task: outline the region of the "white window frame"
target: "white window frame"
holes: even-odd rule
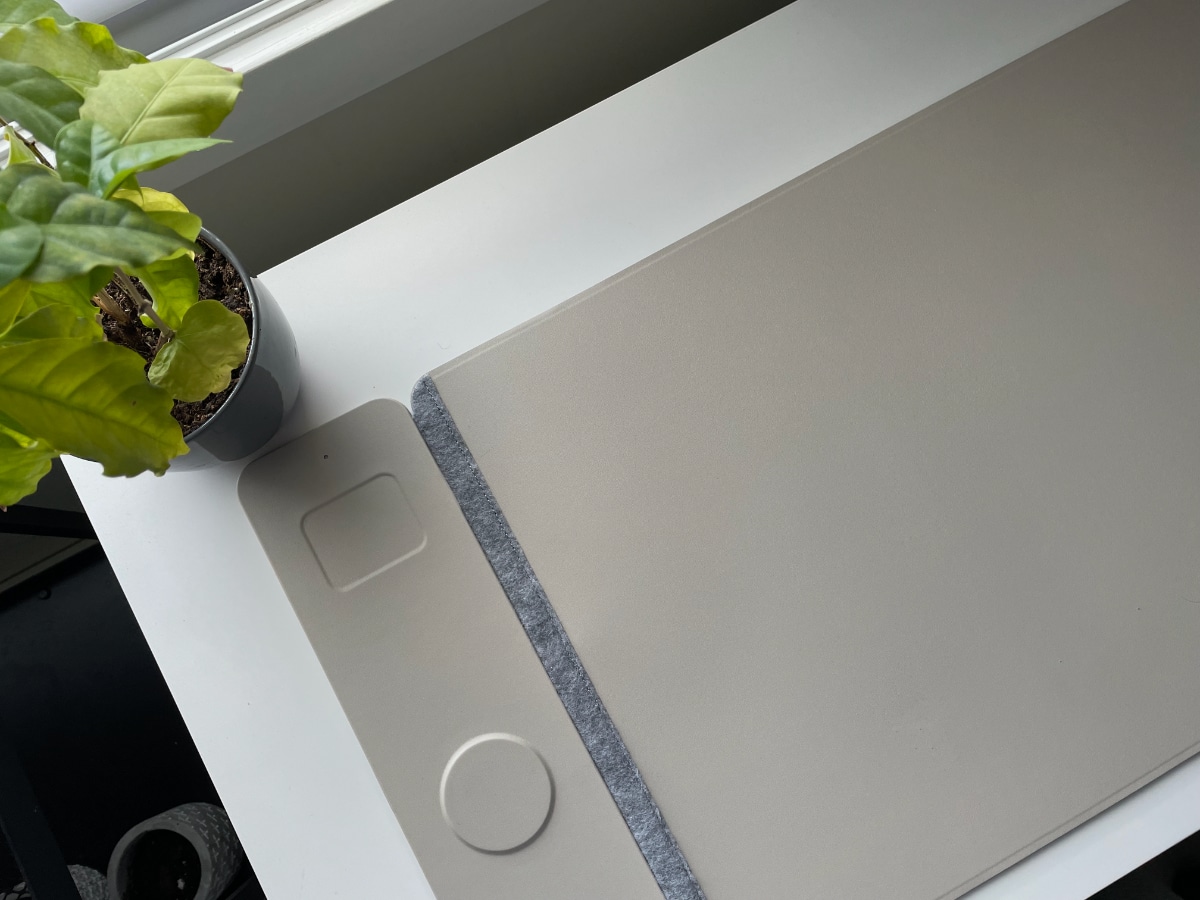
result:
[[[162,170],[146,174],[143,182],[167,191],[174,189],[401,76],[542,4],[546,0],[263,0],[148,55],[153,59],[200,57],[246,75],[245,90],[237,106],[216,135],[232,142],[184,158]],[[194,17],[203,16],[206,0],[182,0],[171,10]],[[339,142],[370,140],[370,135],[338,135]],[[0,161],[7,157],[7,145],[0,141]],[[136,6],[121,15],[137,13]]]

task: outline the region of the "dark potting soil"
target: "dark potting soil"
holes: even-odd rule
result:
[[[251,334],[252,314],[247,288],[234,265],[219,251],[201,239],[196,242],[197,250],[195,260],[200,282],[199,299],[216,299],[243,318]],[[108,340],[133,349],[145,359],[148,368],[159,347],[160,332],[156,329],[143,326],[136,312],[137,306],[115,279],[107,289],[129,316],[130,322],[122,323],[105,313],[101,313],[101,323]],[[242,371],[241,366],[232,372],[230,385],[223,391],[198,402],[175,402],[172,413],[179,422],[185,435],[196,429],[216,413],[237,384]]]

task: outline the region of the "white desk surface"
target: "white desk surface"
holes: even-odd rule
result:
[[[1117,4],[1108,0],[803,0],[524,143],[264,274],[296,330],[304,370],[301,400],[278,440],[285,440],[379,395],[405,400],[418,376],[588,287]],[[145,635],[271,900],[432,900],[430,891],[237,500],[238,463],[204,472],[108,481],[93,464],[69,461],[68,468]],[[978,900],[1080,900],[1200,827],[1200,758],[1184,765],[977,890]],[[171,562],[192,549],[204,555],[205,567],[175,574]],[[314,160],[316,177],[336,178],[338,167],[355,163],[322,155]],[[320,310],[339,309],[342,327],[324,325]]]

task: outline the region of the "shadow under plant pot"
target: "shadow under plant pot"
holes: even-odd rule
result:
[[[236,270],[246,288],[251,312],[249,348],[246,363],[233,375],[236,380],[220,407],[184,437],[190,452],[173,460],[170,467],[174,471],[193,470],[243,458],[262,447],[275,434],[297,397],[300,375],[298,355],[293,332],[276,301],[264,285],[252,277],[228,248],[207,230],[201,230],[200,240],[223,256]]]

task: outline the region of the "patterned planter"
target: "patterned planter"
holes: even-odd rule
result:
[[[128,831],[117,844],[110,859],[108,870],[109,900],[219,900],[237,875],[244,858],[240,843],[225,811],[219,807],[205,803],[189,803],[177,807],[143,822]]]

